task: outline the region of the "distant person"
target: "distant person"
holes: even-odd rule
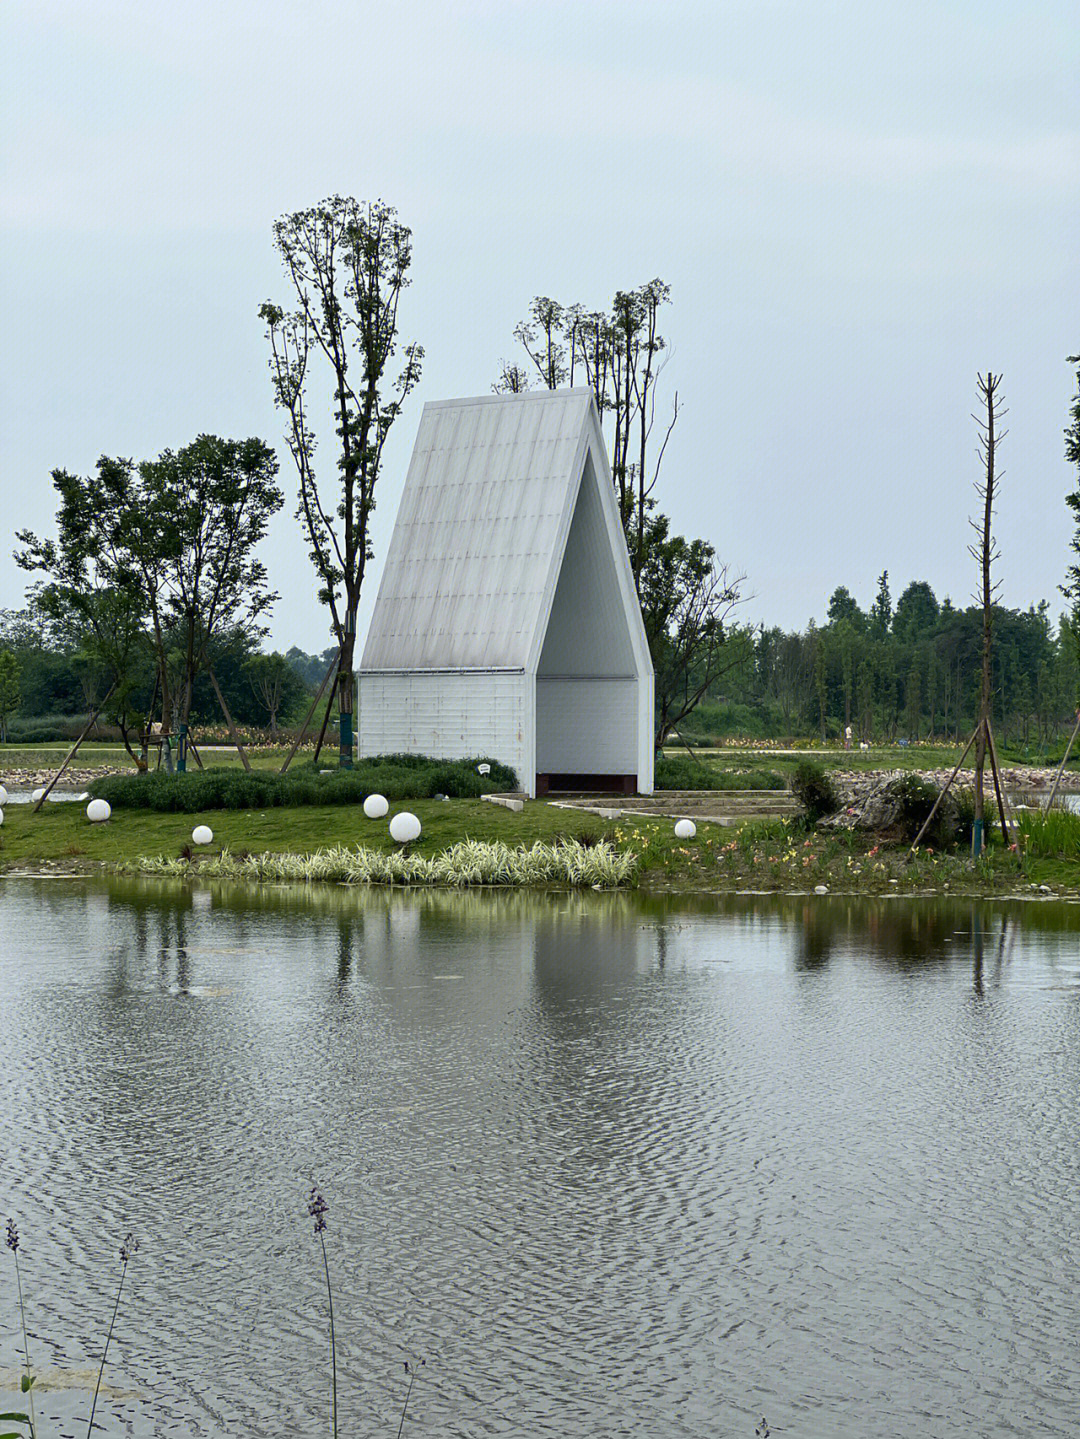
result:
[[[850,750],[852,746],[852,727],[849,723],[845,728],[844,735],[844,746],[845,750]]]

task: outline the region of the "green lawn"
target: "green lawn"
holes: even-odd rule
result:
[[[198,823],[207,823],[214,832],[213,850],[312,852],[332,845],[363,846],[392,851],[387,821],[368,821],[359,806],[314,806],[235,811],[211,811],[203,815],[157,813],[144,810],[116,811],[106,824],[89,824],[82,803],[46,804],[36,816],[29,805],[9,805],[0,832],[0,863],[6,866],[37,860],[87,859],[115,864],[141,857],[178,855]],[[531,803],[519,814],[481,800],[416,800],[392,804],[391,813],[408,808],[420,818],[424,831],[414,850],[430,855],[463,838],[502,841],[511,845],[553,840],[558,835],[600,835],[616,828],[584,813],[555,808],[542,802]]]

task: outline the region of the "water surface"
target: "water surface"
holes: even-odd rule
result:
[[[427,1358],[412,1400],[414,1435],[751,1435],[762,1413],[776,1436],[1069,1435],[1080,1433],[1077,1102],[1080,1073],[1080,908],[1061,905],[765,897],[651,901],[636,897],[314,891],[22,879],[0,883],[0,1101],[5,1207],[21,1224],[35,1364],[70,1390],[38,1398],[66,1434],[86,1411],[124,1231],[140,1234],[109,1365],[115,1392],[97,1417],[115,1435],[326,1433],[328,1380],[325,1291],[305,1199],[313,1175],[329,1200],[328,1250],[335,1287],[343,1434],[395,1434],[409,1358]],[[13,1383],[21,1354],[10,1267],[0,1290],[0,1382]]]

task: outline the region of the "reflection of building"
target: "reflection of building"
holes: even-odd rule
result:
[[[359,672],[359,753],[411,752],[450,758],[484,754],[512,766],[530,795],[554,787],[614,788],[651,793],[653,785],[653,672],[594,400],[589,390],[576,389],[442,402],[425,406]]]

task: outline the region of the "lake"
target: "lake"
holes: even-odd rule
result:
[[[96,1422],[116,1436],[327,1434],[330,1352],[321,1253],[305,1208],[313,1179],[329,1202],[327,1250],[334,1290],[342,1434],[395,1435],[407,1385],[403,1363],[424,1358],[405,1431],[416,1436],[747,1436],[763,1414],[780,1436],[1075,1436],[1080,1430],[1080,1151],[1080,905],[768,896],[674,897],[171,887],[147,881],[0,880],[2,1212],[18,1220],[34,1363],[42,1434],[83,1434],[126,1230],[137,1233]],[[15,1408],[21,1347],[11,1254],[3,1251],[0,1339],[0,1408]]]

